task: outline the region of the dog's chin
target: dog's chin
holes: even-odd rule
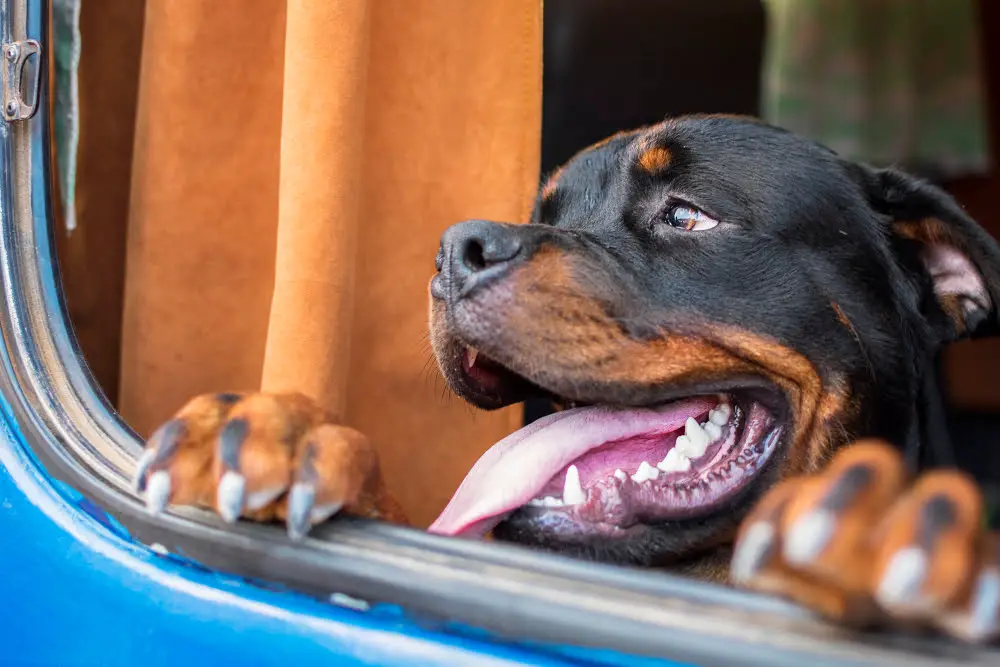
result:
[[[431,531],[444,534],[478,537],[491,531],[496,539],[529,545],[595,561],[643,565],[661,565],[688,559],[731,539],[746,511],[776,479],[784,435],[793,431],[785,397],[774,388],[737,379],[710,387],[652,387],[644,392],[629,387],[620,392],[606,385],[557,387],[508,359],[501,362],[451,336],[439,336],[436,350],[440,367],[454,392],[481,408],[492,409],[534,397],[548,398],[565,409],[525,427],[494,446],[480,459]]]

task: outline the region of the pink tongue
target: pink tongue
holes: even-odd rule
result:
[[[474,465],[445,509],[428,530],[433,533],[481,538],[511,512],[529,501],[564,467],[590,450],[606,443],[653,433],[668,433],[682,427],[688,416],[698,415],[713,407],[717,401],[709,398],[696,398],[676,402],[656,409],[615,409],[597,406],[573,409],[549,415],[515,432],[494,445]]]

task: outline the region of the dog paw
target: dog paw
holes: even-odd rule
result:
[[[786,480],[770,491],[744,520],[738,534],[730,570],[731,581],[736,585],[793,599],[832,621],[854,626],[930,627],[967,642],[988,642],[1000,636],[1000,538],[984,530],[983,503],[974,481],[958,471],[933,471],[908,480],[900,454],[883,442],[866,441],[842,449],[822,473]]]
[[[342,511],[364,516],[399,519],[395,506],[383,490],[376,452],[362,433],[336,423],[334,417],[301,394],[205,394],[190,401],[151,435],[135,472],[135,487],[152,513],[160,513],[169,505],[196,505],[211,508],[229,524],[241,517],[257,521],[284,520],[290,538],[301,539],[311,527]]]

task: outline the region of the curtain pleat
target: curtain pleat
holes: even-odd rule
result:
[[[449,224],[475,217],[518,222],[526,220],[538,180],[541,114],[541,3],[537,0],[473,2],[461,0],[148,0],[136,129],[125,297],[120,406],[128,422],[145,434],[193,394],[226,389],[301,390],[342,413],[347,423],[367,433],[380,451],[387,483],[415,524],[426,525],[437,515],[473,462],[488,446],[520,425],[520,408],[480,413],[448,394],[434,367],[427,337],[427,288],[440,235]]]
[[[121,361],[120,410],[128,422],[144,435],[195,394],[223,390],[258,390],[273,287],[277,212],[284,38],[284,3],[273,0],[148,0],[138,96],[128,232]]]
[[[368,0],[292,0],[287,4],[278,218],[274,292],[271,305],[262,381],[265,391],[300,391],[317,399],[342,416],[345,412],[354,296],[357,232],[364,159],[364,137],[370,21]]]

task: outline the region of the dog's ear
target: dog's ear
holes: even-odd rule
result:
[[[918,277],[924,290],[922,307],[927,318],[940,331],[943,341],[1000,334],[997,305],[1000,301],[1000,244],[971,218],[948,193],[929,183],[894,169],[876,169],[862,165],[853,165],[871,206],[886,218],[893,247],[906,270],[921,273]]]

